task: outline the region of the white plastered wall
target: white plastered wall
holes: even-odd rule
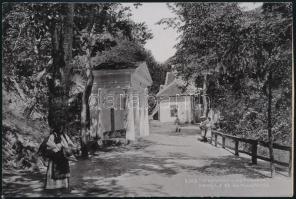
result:
[[[178,116],[181,123],[190,122],[191,122],[192,118],[191,109],[191,105],[190,96],[183,96],[184,100],[180,101],[167,101],[169,100],[164,101],[160,101],[160,122],[175,122],[176,118],[171,116],[170,107],[172,105],[177,105],[178,109]]]

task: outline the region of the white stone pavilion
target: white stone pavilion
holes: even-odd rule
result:
[[[133,64],[117,63],[104,63],[97,66],[93,72],[94,76],[94,83],[92,89],[92,93],[90,97],[90,110],[91,124],[90,137],[99,137],[103,140],[122,139],[133,141],[139,137],[148,136],[149,134],[148,107],[148,92],[147,87],[152,85],[152,80],[149,71],[145,62],[138,62]]]

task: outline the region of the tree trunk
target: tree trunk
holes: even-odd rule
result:
[[[91,94],[94,77],[92,71],[91,63],[91,59],[90,50],[87,51],[88,61],[88,66],[86,72],[87,78],[87,82],[85,88],[83,92],[82,99],[81,119],[81,147],[82,157],[87,158],[88,156],[87,142],[87,138],[86,135],[90,128],[90,115],[89,98]]]
[[[70,88],[70,75],[72,67],[71,65],[72,57],[73,42],[73,38],[74,32],[73,34],[74,18],[74,4],[67,4],[66,10],[67,8],[67,13],[66,18],[63,25],[64,25],[64,32],[63,39],[64,37],[63,45],[64,55],[65,67],[63,73],[64,73],[63,82],[64,85],[66,90],[69,92]]]
[[[86,51],[87,61],[86,66],[86,70],[87,82],[82,95],[82,99],[81,118],[81,139],[80,137],[81,143],[81,150],[82,154],[80,155],[84,158],[88,158],[87,137],[87,133],[90,129],[90,115],[89,98],[91,94],[94,78],[92,70],[91,57],[91,53],[93,49],[92,44],[91,46],[92,41],[91,40],[94,33],[94,31],[95,25],[94,27],[95,22],[94,18],[95,14],[95,10],[94,9],[89,12],[91,13],[88,26],[87,25],[87,29],[89,33],[89,37],[90,41],[88,41],[88,45]]]
[[[203,93],[202,97],[203,101],[203,115],[207,120],[208,110],[207,97],[206,95],[207,91],[207,87],[206,80],[207,76],[205,73],[203,83]],[[206,129],[205,128],[203,138],[206,142],[207,138],[206,139],[207,132],[208,130]]]
[[[268,86],[268,130],[269,144],[270,162],[271,176],[272,178],[275,172],[275,168],[273,163],[274,161],[273,148],[273,144],[272,127],[272,109],[272,91],[271,87],[272,79],[272,73],[270,69],[269,73]]]
[[[61,38],[59,37],[60,33],[59,24],[54,24],[52,28],[51,36],[52,46],[52,57],[53,61],[52,66],[50,71],[49,71],[51,75],[48,79],[48,84],[49,96],[48,100],[49,104],[48,111],[48,120],[49,126],[51,129],[55,129],[59,126],[61,126],[62,118],[62,109],[63,105],[62,102],[62,98],[63,94],[61,84],[60,85],[61,80],[61,76],[60,72],[63,67],[63,58],[61,57],[62,51],[60,47],[61,42]]]
[[[206,82],[207,75],[204,75],[203,88],[203,93],[202,97],[203,101],[203,116],[207,117],[208,108],[206,94],[207,91]]]
[[[65,71],[70,71],[70,62],[72,58],[73,29],[74,4],[65,4],[65,7],[67,15],[62,22],[56,22],[51,28],[52,54],[52,58],[53,62],[49,72],[52,76],[48,80],[49,95],[48,102],[49,102],[48,119],[49,127],[52,129],[59,129],[65,126],[67,119],[67,109],[69,89],[67,85],[69,80],[68,73],[65,73]]]

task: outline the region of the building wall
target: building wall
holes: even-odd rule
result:
[[[115,130],[119,130],[124,129],[124,110],[114,110],[114,120]],[[111,131],[111,109],[103,109],[102,112],[102,123],[105,131]]]
[[[162,100],[161,99],[159,108],[161,109],[159,110],[160,118],[159,116],[160,122],[173,122],[176,120],[176,116],[171,116],[171,105],[177,105],[177,114],[181,123],[190,122],[191,122],[193,118],[192,117],[191,103],[190,96],[182,96],[177,98],[179,99],[177,100]]]
[[[90,107],[91,125],[91,135],[94,136],[98,135],[102,138],[102,133],[111,130],[111,109],[113,106],[114,110],[114,124],[115,130],[119,130],[124,129],[124,120],[125,112],[123,104],[124,102],[124,96],[123,98],[124,93],[125,92],[120,89],[116,89],[112,88],[114,89],[101,89],[100,92],[100,97],[95,97],[96,101],[95,105]],[[98,130],[99,126],[100,124],[100,130],[99,128]],[[98,92],[94,93],[97,94]]]
[[[100,91],[101,97],[99,101],[100,113],[100,122],[102,129],[99,134],[102,138],[104,132],[111,131],[111,107],[114,107],[114,120],[115,130],[125,129],[125,123],[127,111],[126,99],[125,99],[123,90],[117,89],[107,89],[105,88]],[[148,116],[145,115],[147,111],[145,108],[147,105],[147,98],[144,93],[145,89],[141,88],[142,89],[133,89],[132,93],[133,97],[133,104],[131,108],[131,112],[129,112],[133,114],[133,122],[132,120],[134,130],[132,131],[135,133],[135,137],[140,137],[149,135],[149,128],[147,129],[148,120]],[[94,132],[96,132],[98,127],[98,111],[96,111],[96,106],[91,111],[91,123]],[[108,96],[113,96],[109,98]]]
[[[135,70],[133,69],[98,71],[94,71],[94,84],[92,90],[92,96],[100,96],[96,103],[90,107],[91,121],[91,134],[103,137],[103,133],[107,131],[111,131],[111,107],[114,107],[114,120],[115,130],[126,129],[126,139],[131,140],[135,140],[135,138],[149,135],[148,110],[146,110],[145,105],[147,105],[147,95],[146,88],[152,84],[148,69],[146,65],[142,65]],[[138,99],[139,103],[131,103],[131,101],[136,102]],[[107,99],[110,94],[113,98]],[[128,108],[127,103],[133,108]],[[110,103],[107,101],[112,101],[115,103]]]

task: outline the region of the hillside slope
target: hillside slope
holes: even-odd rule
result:
[[[14,168],[15,169],[25,168],[28,169],[37,169],[42,167],[42,163],[37,156],[36,153],[40,144],[45,136],[49,134],[49,129],[45,121],[42,120],[42,114],[37,112],[32,113],[30,118],[26,118],[24,115],[24,112],[30,100],[24,95],[20,95],[17,90],[8,92],[2,84],[2,158],[3,162],[2,169]]]

